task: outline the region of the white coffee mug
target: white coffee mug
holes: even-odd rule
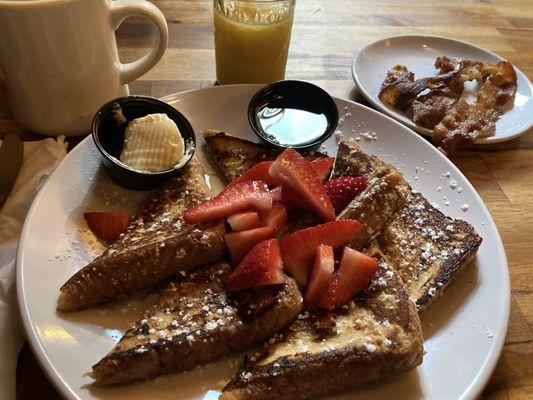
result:
[[[163,57],[168,41],[168,29],[164,16],[156,6],[144,0],[0,0],[0,68],[5,78],[10,106],[15,117],[27,130],[50,136],[64,135],[71,136],[89,133],[92,117],[100,106],[111,99],[130,94],[127,84],[150,70]],[[157,27],[157,41],[147,55],[132,63],[122,64],[119,59],[114,32],[125,18],[136,15],[146,17]]]

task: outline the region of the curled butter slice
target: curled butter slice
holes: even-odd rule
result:
[[[183,139],[175,122],[166,115],[167,114],[150,114],[144,117],[135,119],[129,122],[125,132],[125,138],[124,143],[120,157],[120,161],[129,166],[136,169],[154,172],[168,170],[175,166],[184,154],[184,144]]]

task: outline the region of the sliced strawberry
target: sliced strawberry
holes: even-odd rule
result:
[[[280,201],[286,204],[290,204],[293,207],[307,210],[311,210],[311,208],[308,203],[308,202],[304,196],[290,187],[282,186],[280,192]]]
[[[261,211],[268,211],[272,206],[272,197],[266,184],[260,181],[247,181],[230,186],[221,192],[221,193],[212,199],[189,208],[184,215],[184,220],[191,224],[209,221],[230,215],[243,210],[254,209]]]
[[[366,288],[375,274],[378,268],[378,264],[376,260],[360,252],[345,246],[342,256],[338,272],[339,278],[337,294],[335,305],[337,309],[350,301],[359,291]]]
[[[335,211],[328,196],[327,195],[321,182],[312,169],[309,162],[304,159],[300,154],[290,147],[282,153],[274,162],[270,167],[269,172],[274,178],[279,180],[284,187],[289,187],[301,194],[308,206],[325,220],[330,221],[335,219]]]
[[[271,227],[261,227],[257,228],[238,232],[229,233],[225,235],[225,240],[234,265],[237,265],[256,244],[267,239],[274,237],[275,233],[274,229]]]
[[[276,233],[284,226],[288,219],[288,215],[285,207],[281,203],[277,202],[273,202],[273,206],[271,210],[267,213],[266,213],[262,219],[262,224],[265,226],[272,227]]]
[[[317,300],[316,307],[325,310],[330,311],[336,308],[336,301],[338,290],[338,275],[335,271],[330,277],[319,299]]]
[[[317,306],[319,301],[322,297],[328,286],[332,278],[334,271],[334,258],[333,247],[326,245],[320,245],[316,249],[313,266],[309,278],[309,284],[305,293],[305,301],[308,306]]]
[[[130,220],[130,215],[125,212],[88,212],[84,213],[84,217],[90,230],[99,238],[106,241],[113,241],[118,238],[120,234],[124,232],[129,224]]]
[[[269,169],[273,162],[274,161],[265,161],[257,164],[251,168],[239,177],[234,180],[228,184],[228,187],[240,183],[253,180],[257,181],[261,181],[265,182],[268,186],[275,186],[280,184],[280,182],[272,177],[269,173]]]
[[[262,224],[261,223],[258,213],[253,211],[246,211],[233,214],[227,217],[227,221],[231,227],[232,231],[242,231],[258,227]]]
[[[329,180],[324,184],[324,188],[335,209],[336,213],[340,212],[354,199],[356,195],[360,193],[366,188],[367,182],[367,178],[363,176],[358,177],[340,177]]]
[[[257,180],[265,182],[268,186],[276,186],[281,184],[280,181],[272,177],[269,173],[269,169],[273,162],[274,161],[265,161],[257,164],[251,168],[239,177],[230,182],[228,185],[229,186],[251,180]],[[324,181],[328,175],[334,163],[334,158],[330,157],[320,157],[310,162],[313,171],[314,171],[321,181]]]
[[[335,159],[332,157],[321,157],[311,161],[312,168],[319,179],[322,183],[328,176],[333,166]]]
[[[287,212],[291,211],[295,208],[294,204],[292,204],[282,199],[282,188],[281,186],[277,186],[270,190],[271,194],[274,202],[281,203],[279,204],[283,205]]]
[[[283,204],[287,211],[290,211],[295,208],[308,209],[305,205],[306,201],[299,193],[294,191],[289,188],[280,186],[275,186],[270,192],[272,195],[274,202],[278,202]]]
[[[340,246],[354,237],[361,227],[360,223],[354,220],[339,220],[304,229],[282,239],[280,243],[285,271],[290,274],[302,285],[306,285],[309,272],[316,249],[321,244],[329,245],[335,248]]]
[[[282,188],[281,186],[277,186],[270,190],[270,191],[273,201],[277,202],[281,202],[282,200]]]
[[[252,287],[281,284],[285,282],[282,270],[282,262],[279,244],[277,239],[269,239],[261,242],[252,248],[228,278],[226,282],[226,286],[230,291],[234,291]]]

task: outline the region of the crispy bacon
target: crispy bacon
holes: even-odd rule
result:
[[[495,132],[495,124],[503,112],[503,108],[515,96],[517,85],[516,74],[511,64],[505,60],[495,64],[485,64],[480,62],[440,56],[436,60],[434,65],[440,71],[439,75],[415,80],[414,74],[404,66],[397,65],[390,69],[382,85],[379,97],[383,102],[405,112],[419,125],[433,130],[433,141],[447,152],[473,145],[477,138],[493,136]],[[478,81],[476,100],[472,105],[462,98],[465,81]]]
[[[404,66],[398,65],[389,70],[386,78],[382,85],[379,97],[382,101],[391,105],[403,111],[408,109],[419,94],[426,90],[439,90],[451,86],[452,81],[457,78],[459,71],[454,70],[445,74],[441,74],[435,77],[431,77],[414,80],[414,74]]]
[[[447,87],[442,89],[433,90],[426,94],[422,95],[415,99],[411,105],[412,119],[415,123],[428,129],[433,129],[443,118],[445,114],[456,102],[461,96],[463,90],[455,90]]]

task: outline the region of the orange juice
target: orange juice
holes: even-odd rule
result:
[[[214,0],[214,9],[215,44],[217,79],[220,84],[251,83],[266,83],[284,79],[294,11],[294,0],[288,1],[281,1],[255,0],[249,1],[227,0]]]

